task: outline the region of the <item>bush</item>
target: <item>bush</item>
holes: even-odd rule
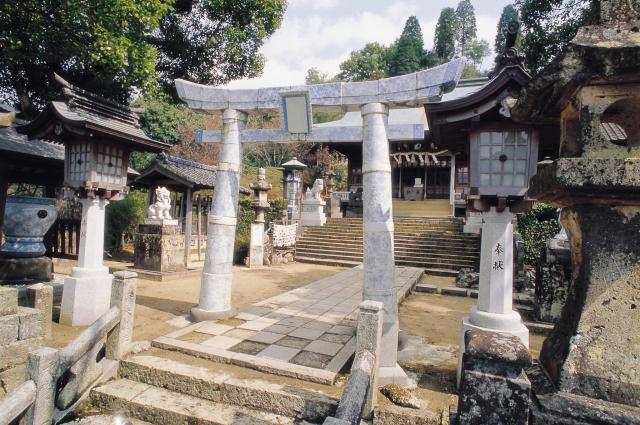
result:
[[[552,238],[560,231],[561,227],[559,220],[555,218],[555,214],[556,208],[539,202],[534,209],[528,213],[518,217],[517,227],[518,231],[522,236],[525,244],[525,263],[530,266],[535,267],[541,260],[543,251],[548,240]]]
[[[238,216],[236,233],[234,251],[234,264],[243,264],[244,259],[249,255],[251,223],[255,220],[255,213],[251,206],[252,197],[246,196],[240,199],[238,207]],[[286,208],[286,200],[282,198],[269,199],[271,207],[265,212],[265,221],[267,225],[280,218],[281,211]]]
[[[133,240],[138,224],[143,223],[147,204],[147,190],[131,190],[123,200],[109,203],[106,209],[105,240],[107,248],[115,252],[122,250],[122,241],[129,242]]]

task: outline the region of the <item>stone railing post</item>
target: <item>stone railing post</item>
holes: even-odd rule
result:
[[[506,424],[519,425],[527,425],[529,420],[531,385],[524,370],[533,363],[528,349],[517,336],[473,329],[465,333],[465,352],[463,356],[462,379],[458,404],[457,419],[458,425]]]
[[[55,405],[57,374],[59,359],[59,350],[47,347],[43,347],[28,354],[26,372],[26,377],[34,382],[36,387],[36,394],[34,403],[27,409],[25,417],[25,425],[48,425],[52,424]]]
[[[44,335],[46,339],[50,338],[52,329],[53,299],[53,287],[42,283],[38,283],[27,287],[26,290],[27,305],[38,310],[42,311]]]
[[[356,352],[365,351],[372,353],[375,357],[373,372],[371,376],[365,404],[362,414],[363,419],[371,419],[376,403],[377,397],[379,358],[381,347],[384,307],[383,303],[372,301],[363,301],[359,307],[359,313],[357,325],[356,346]]]
[[[106,358],[114,360],[119,360],[129,352],[133,336],[134,314],[135,307],[137,280],[137,273],[128,271],[119,271],[114,274],[111,297],[111,307],[118,307],[120,310],[120,318],[119,323],[107,334],[106,349]]]
[[[232,269],[237,218],[240,182],[240,171],[242,155],[240,132],[246,124],[248,114],[234,109],[226,109],[223,114],[223,132],[216,175],[215,189],[213,195],[211,209],[208,220],[207,242],[204,266],[201,281],[199,304],[191,309],[191,317],[197,321],[228,318],[234,314],[234,310],[231,305],[232,279]]]
[[[397,363],[398,332],[399,328],[397,292],[395,284],[394,235],[392,204],[391,164],[389,158],[389,147],[387,135],[388,115],[388,107],[381,103],[369,103],[362,107],[361,112],[363,119],[363,246],[364,280],[363,299],[382,302],[384,306],[383,328],[381,344],[382,348],[379,358],[379,378],[382,385],[393,383],[405,386],[413,386],[411,381]]]

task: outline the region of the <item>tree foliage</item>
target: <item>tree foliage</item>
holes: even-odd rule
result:
[[[132,242],[138,225],[143,222],[146,210],[147,202],[147,194],[146,190],[131,190],[122,201],[109,203],[106,209],[105,227],[106,245],[112,251],[117,252],[121,250],[122,246],[122,242]]]
[[[265,39],[274,33],[279,27],[286,8],[286,0],[176,0],[174,8],[164,16],[158,28],[146,37],[146,41],[158,50],[157,68],[158,77],[165,86],[172,86],[174,79],[181,78],[205,84],[219,85],[241,77],[255,77],[261,74],[266,59],[258,51]]]
[[[402,75],[420,70],[423,66],[425,59],[424,44],[422,31],[418,19],[414,16],[410,16],[406,22],[402,34],[395,43],[395,48],[392,55],[389,59],[389,75],[392,76]]]
[[[479,65],[482,63],[483,59],[491,53],[491,48],[490,50],[489,43],[485,40],[480,40],[474,39],[468,44],[467,51],[467,57],[473,61],[474,67],[479,68]]]
[[[518,232],[522,235],[525,245],[525,263],[534,267],[541,261],[542,254],[548,240],[555,236],[561,229],[560,221],[556,219],[547,219],[555,214],[555,208],[539,202],[534,209],[525,215],[518,216],[517,227]]]
[[[450,7],[442,8],[435,30],[434,43],[434,51],[441,62],[446,62],[452,59],[455,54],[456,33],[457,21],[456,14],[454,9]]]
[[[578,28],[592,19],[597,12],[597,2],[593,0],[516,0],[516,6],[519,11],[523,28],[522,47],[523,52],[526,56],[526,64],[533,72],[537,72],[552,60],[576,34]]]
[[[305,84],[310,85],[326,83],[330,81],[330,79],[327,73],[324,73],[314,67],[308,69],[305,78]]]
[[[364,48],[351,52],[349,58],[339,65],[341,71],[336,78],[343,81],[360,81],[373,80],[383,78],[387,75],[387,64],[388,48],[376,42],[366,44]]]
[[[258,52],[265,39],[279,27],[286,5],[286,0],[25,0],[0,2],[0,92],[11,102],[18,104],[27,119],[33,117],[39,108],[59,93],[52,77],[54,71],[83,88],[122,103],[127,103],[133,86],[145,91],[159,81],[166,88],[172,88],[174,78],[183,78],[205,84],[223,84],[233,79],[260,75],[265,60]]]
[[[458,50],[461,56],[464,56],[468,54],[467,50],[472,41],[476,39],[477,29],[475,13],[475,10],[470,0],[461,0],[458,4],[455,12],[457,21],[456,31],[456,40],[458,44]]]
[[[84,88],[121,102],[127,102],[131,86],[144,88],[153,84],[155,79],[156,50],[144,41],[146,35],[158,27],[162,18],[170,9],[171,0],[95,0],[91,1],[73,0],[24,0],[18,1],[0,2],[0,92],[8,94],[8,100],[17,103],[28,118],[33,117],[39,107],[54,96],[57,88],[53,80],[53,72],[58,73]]]
[[[503,52],[506,40],[505,36],[508,26],[511,21],[520,21],[518,11],[513,5],[509,4],[504,7],[499,20],[497,27],[497,32],[494,44],[495,52],[498,53]],[[521,41],[521,32],[519,29],[519,33],[516,39],[516,44],[519,44]]]

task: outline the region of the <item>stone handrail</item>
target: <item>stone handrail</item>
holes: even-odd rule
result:
[[[356,351],[349,379],[346,385],[336,411],[335,416],[326,418],[323,425],[359,425],[362,418],[371,419],[376,402],[378,358],[380,351],[384,307],[382,303],[373,301],[365,301],[360,304],[356,340]]]
[[[137,273],[123,271],[114,273],[111,296],[111,308],[65,347],[59,350],[48,347],[44,347],[29,353],[27,360],[27,381],[10,393],[0,401],[0,424],[10,423],[22,416],[24,411],[24,425],[47,425],[62,419],[87,395],[91,388],[99,382],[114,375],[117,368],[112,367],[129,352],[132,338]],[[67,376],[67,380],[62,389],[58,390],[58,381],[63,376]],[[97,354],[106,346],[105,358],[96,361]]]
[[[27,380],[1,400],[0,401],[0,424],[8,424],[12,423],[28,408],[33,404],[36,399],[36,386],[33,380]]]

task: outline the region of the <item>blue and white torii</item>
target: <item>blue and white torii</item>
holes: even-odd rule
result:
[[[226,318],[235,314],[231,302],[233,254],[237,217],[240,169],[242,161],[242,143],[288,142],[305,141],[321,143],[363,142],[363,246],[364,280],[363,299],[381,302],[384,306],[383,330],[378,375],[380,384],[395,383],[410,387],[411,381],[397,363],[398,316],[393,239],[392,188],[388,141],[389,133],[406,139],[423,138],[423,133],[416,135],[416,131],[423,131],[411,125],[388,126],[389,109],[420,107],[426,103],[439,100],[443,94],[454,89],[461,76],[465,62],[465,58],[458,58],[440,66],[401,76],[365,82],[343,82],[312,85],[240,90],[222,89],[179,80],[175,82],[178,95],[191,109],[223,113],[223,131],[201,131],[197,137],[200,142],[220,143],[219,162],[208,227],[207,245],[198,306],[192,308],[191,314],[195,321]],[[312,125],[311,108],[316,111],[360,111],[363,118],[363,127],[316,127]],[[245,129],[248,111],[280,110],[284,128],[276,129]]]

